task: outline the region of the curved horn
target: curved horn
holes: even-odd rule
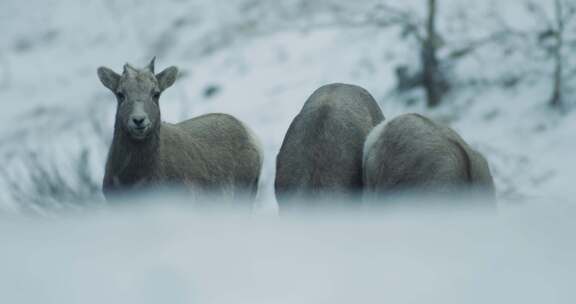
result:
[[[137,73],[137,71],[134,67],[127,63],[124,66],[123,73],[127,75],[133,75]]]
[[[147,67],[153,74],[155,69],[155,64],[156,56],[154,56],[150,62]]]

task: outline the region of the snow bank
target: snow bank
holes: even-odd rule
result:
[[[196,215],[189,209],[179,206],[100,211],[89,215],[38,221],[4,218],[0,224],[0,270],[0,303],[42,303],[262,303],[510,303],[571,303],[576,300],[573,289],[576,247],[570,240],[575,227],[573,206],[547,203],[546,209],[540,203],[519,209],[509,208],[498,216],[473,216],[469,215],[429,216],[419,213],[387,215],[382,214],[275,217],[248,217],[236,214]]]

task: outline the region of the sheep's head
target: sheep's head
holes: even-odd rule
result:
[[[116,95],[117,101],[117,109],[116,122],[117,126],[131,138],[137,141],[145,140],[153,131],[160,127],[161,120],[160,116],[159,101],[162,92],[174,83],[177,75],[177,68],[172,66],[157,74],[154,71],[154,67],[155,59],[152,59],[149,65],[144,68],[140,69],[135,68],[128,64],[124,64],[124,69],[121,76],[110,69],[105,67],[98,68],[98,76],[103,85],[109,89]]]

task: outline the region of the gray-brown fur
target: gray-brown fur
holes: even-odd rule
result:
[[[367,139],[364,154],[364,175],[365,191],[369,199],[381,199],[383,195],[400,194],[411,192],[440,195],[470,193],[479,194],[483,198],[494,199],[494,186],[488,163],[482,155],[473,149],[453,130],[418,114],[405,114],[378,126],[371,132]]]
[[[275,188],[277,200],[281,208],[291,202],[328,197],[334,195],[343,195],[358,194],[362,187],[362,149],[365,138],[372,128],[383,120],[383,115],[379,107],[371,95],[361,87],[344,84],[331,84],[322,87],[315,91],[306,102],[300,112],[293,120],[288,130],[277,158]]]
[[[257,140],[247,127],[237,119],[227,114],[208,114],[175,124],[166,123],[161,121],[159,105],[159,94],[174,82],[176,75],[176,68],[172,67],[158,74],[154,74],[153,62],[145,69],[136,69],[126,64],[123,75],[119,75],[106,68],[100,68],[98,73],[102,83],[116,94],[118,102],[113,141],[109,152],[103,184],[103,191],[107,199],[119,192],[130,190],[147,189],[158,186],[181,187],[192,190],[194,194],[205,194],[216,195],[220,198],[255,197],[262,163],[262,155]],[[135,116],[141,123],[132,122]]]

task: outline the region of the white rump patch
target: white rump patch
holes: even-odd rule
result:
[[[264,169],[264,156],[263,147],[261,142],[259,138],[253,130],[244,123],[245,122],[240,121],[241,124],[246,131],[248,135],[249,139],[251,143],[256,149],[259,155],[259,161],[260,169],[258,174],[259,178],[259,182],[258,182],[254,204],[258,204],[261,197],[263,188],[262,183],[262,177]]]
[[[367,156],[369,152],[373,147],[373,146],[380,136],[384,129],[387,124],[387,120],[384,120],[381,122],[372,129],[368,135],[365,141],[363,149],[363,166],[364,166]]]
[[[264,160],[264,155],[263,148],[262,144],[260,140],[253,130],[244,123],[244,122],[240,121],[241,124],[246,131],[250,139],[251,144],[256,148],[260,157],[260,166],[262,170],[262,168]]]

